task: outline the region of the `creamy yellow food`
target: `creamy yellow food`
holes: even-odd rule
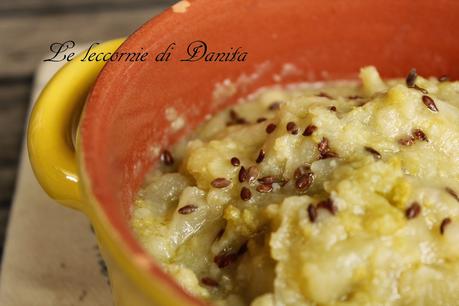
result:
[[[422,78],[411,71],[407,79],[382,80],[374,66],[360,71],[361,82],[339,82],[266,90],[245,102],[214,116],[199,128],[189,140],[162,154],[163,165],[149,176],[135,203],[132,218],[132,227],[141,243],[186,290],[217,305],[235,306],[318,305],[459,305],[459,83],[435,78]]]

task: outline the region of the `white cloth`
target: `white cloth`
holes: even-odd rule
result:
[[[97,247],[95,237],[91,231],[89,222],[81,213],[61,206],[48,197],[39,185],[33,174],[27,154],[25,145],[23,145],[17,179],[16,189],[11,211],[3,259],[0,284],[0,306],[113,306],[110,290],[107,279],[101,266],[101,260]],[[58,63],[42,62],[35,76],[35,81],[32,93],[32,104],[45,84],[61,65]]]

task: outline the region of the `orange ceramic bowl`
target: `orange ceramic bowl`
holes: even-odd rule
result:
[[[425,1],[392,0],[388,1],[259,0],[196,0],[182,3],[148,22],[126,40],[119,48],[119,52],[145,51],[150,53],[146,62],[109,62],[95,79],[103,63],[72,61],[54,78],[43,92],[33,113],[29,128],[29,153],[36,175],[50,195],[66,205],[82,210],[91,220],[109,267],[115,300],[118,306],[157,305],[200,305],[204,303],[190,296],[159,268],[158,264],[143,250],[130,229],[129,222],[132,200],[147,173],[158,160],[158,149],[171,146],[200,123],[206,115],[217,112],[262,86],[297,82],[353,78],[360,67],[371,64],[377,66],[384,77],[404,76],[410,68],[416,67],[422,75],[448,75],[454,78],[459,77],[459,42],[456,31],[459,27],[459,2],[451,0]],[[225,51],[239,47],[248,53],[245,62],[188,62],[179,60],[186,58],[187,45],[197,39],[207,43],[208,51]],[[176,132],[171,129],[164,112],[172,106],[186,119],[186,126]],[[75,147],[70,136],[71,124],[92,85],[79,125]],[[175,45],[168,62],[154,62],[154,57],[174,41]],[[100,47],[99,52],[116,48],[122,41],[116,41]],[[230,80],[234,86],[231,91],[223,90]]]

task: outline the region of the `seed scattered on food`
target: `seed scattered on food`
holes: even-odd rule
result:
[[[459,197],[457,193],[451,188],[450,187],[446,187],[445,189],[447,193],[451,195],[455,200],[459,202]]]
[[[259,123],[263,122],[267,120],[267,118],[261,117],[257,119],[256,122]]]
[[[219,268],[224,268],[233,263],[237,260],[238,256],[238,254],[236,253],[231,253],[221,252],[220,254],[215,256],[214,259],[214,263],[216,263]]]
[[[357,95],[353,95],[346,97],[351,100],[361,99],[364,97]]]
[[[160,156],[160,160],[167,166],[170,166],[174,164],[174,159],[170,151],[165,149],[166,150],[163,150]]]
[[[249,188],[245,187],[242,187],[240,194],[241,199],[245,201],[247,201],[251,199],[252,195],[252,194]]]
[[[267,125],[266,129],[266,133],[271,134],[276,128],[277,127],[276,124],[272,123],[271,123]]]
[[[335,215],[337,211],[337,207],[334,204],[332,200],[333,199],[328,198],[328,199],[322,201],[317,204],[317,209],[325,209],[329,211],[332,215]]]
[[[445,82],[449,81],[449,77],[447,75],[443,75],[438,78],[439,82]]]
[[[317,211],[316,207],[312,204],[309,204],[308,208],[307,209],[308,215],[310,222],[314,223],[316,221],[317,217]]]
[[[326,139],[324,136],[318,145],[318,149],[321,154],[323,154],[327,152],[328,150],[329,152],[329,145],[327,137]]]
[[[293,176],[295,180],[297,179],[304,174],[311,172],[311,170],[310,165],[303,165],[299,167],[294,171],[294,172]]]
[[[307,190],[313,183],[314,179],[314,174],[311,172],[303,174],[297,178],[295,182],[295,186],[298,190],[303,191]]]
[[[330,151],[328,152],[327,152],[319,157],[321,158],[319,159],[323,159],[336,158],[338,157],[338,154],[334,152]]]
[[[238,113],[232,109],[229,111],[230,121],[226,123],[228,126],[240,124],[245,124],[249,122],[244,118],[240,117]]]
[[[318,148],[320,155],[320,159],[334,158],[338,156],[336,153],[331,151],[329,147],[329,142],[327,138],[323,137],[319,144],[318,143]]]
[[[305,136],[310,136],[317,130],[317,126],[316,126],[312,124],[311,124],[307,126],[302,135]]]
[[[240,164],[240,160],[236,157],[232,157],[231,160],[230,159],[232,165],[235,166],[239,166]]]
[[[247,179],[249,183],[250,183],[254,182],[257,178],[259,174],[259,171],[257,167],[256,166],[252,166],[248,168],[247,173]]]
[[[434,101],[430,96],[424,95],[423,94],[422,99],[423,103],[428,107],[428,109],[434,112],[438,112],[438,109]]]
[[[239,182],[244,182],[247,178],[247,172],[244,166],[241,166],[238,176]]]
[[[235,110],[231,109],[229,112],[230,119],[232,120],[236,120],[240,117],[239,116]]]
[[[421,207],[418,202],[414,202],[406,209],[405,214],[406,218],[408,219],[412,219],[418,216],[421,211]]]
[[[280,108],[280,102],[274,102],[267,108],[272,111],[277,110]]]
[[[371,147],[367,146],[365,146],[365,150],[371,154],[373,155],[374,159],[378,160],[382,158],[381,154],[378,151]]]
[[[216,236],[214,240],[215,241],[219,240],[223,235],[225,231],[225,229],[220,229]]]
[[[294,135],[298,134],[298,128],[295,122],[288,122],[286,126],[287,131],[291,134]]]
[[[256,187],[256,190],[261,193],[267,193],[272,191],[273,189],[272,184],[261,184]]]
[[[440,227],[440,233],[443,235],[447,226],[452,222],[450,218],[446,218],[442,220]]]
[[[416,69],[414,68],[412,68],[406,78],[406,83],[407,87],[413,87],[415,84],[417,77]]]
[[[315,96],[320,97],[322,97],[330,99],[333,99],[333,97],[332,97],[328,94],[324,92],[321,92]]]
[[[409,136],[402,138],[398,140],[398,143],[401,145],[406,146],[410,146],[414,144],[415,140],[413,136]]]
[[[178,208],[178,213],[185,215],[195,212],[198,208],[196,205],[189,204],[184,206],[179,209]]]
[[[334,112],[338,111],[337,110],[336,106],[330,106],[329,109],[330,111]]]
[[[429,141],[425,133],[420,129],[415,129],[413,132],[413,137],[417,140],[428,142]]]
[[[265,184],[272,184],[276,181],[274,176],[265,176],[263,177],[258,179],[259,182]]]
[[[238,256],[240,256],[244,254],[248,251],[247,242],[246,242],[242,244],[237,253]]]
[[[260,163],[264,160],[265,156],[265,152],[262,148],[259,152],[258,156],[256,160],[256,163]]]
[[[215,178],[211,183],[212,186],[216,188],[223,188],[228,187],[231,183],[231,181],[225,178]]]
[[[217,281],[209,277],[203,277],[201,280],[202,284],[203,284],[210,287],[218,287],[219,285]]]

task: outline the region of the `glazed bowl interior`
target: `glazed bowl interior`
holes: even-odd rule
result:
[[[90,190],[114,232],[128,246],[129,251],[140,255],[145,254],[129,229],[130,209],[133,197],[141,185],[145,175],[158,161],[158,149],[169,147],[203,121],[205,116],[223,109],[260,87],[298,82],[354,78],[360,67],[371,64],[377,66],[384,77],[404,76],[410,68],[416,67],[421,75],[448,75],[454,78],[459,77],[459,41],[455,30],[459,27],[459,1],[353,1],[291,0],[287,1],[269,0],[258,1],[234,0],[195,0],[182,14],[169,10],[146,24],[130,37],[119,49],[123,52],[143,50],[149,52],[148,62],[120,62],[108,63],[99,77],[90,95],[80,127],[84,169],[90,183]],[[188,44],[197,39],[207,43],[208,51],[225,51],[239,47],[248,53],[245,62],[183,62]],[[165,117],[166,109],[172,108],[185,119],[184,127],[177,130],[171,129],[171,122]],[[176,45],[168,62],[155,62],[153,58],[174,41]],[[147,261],[153,274],[155,265],[153,261]]]

